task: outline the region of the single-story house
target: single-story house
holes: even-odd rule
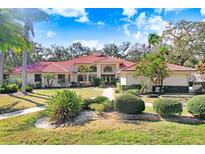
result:
[[[64,87],[69,86],[71,82],[75,82],[89,84],[93,78],[98,77],[109,83],[115,78],[119,79],[120,83],[123,85],[135,85],[140,84],[146,80],[146,78],[142,77],[137,78],[133,76],[136,66],[136,63],[129,61],[121,59],[116,58],[111,56],[107,56],[100,53],[95,53],[87,56],[83,56],[69,60],[60,62],[39,62],[32,64],[28,64],[27,69],[28,74],[27,77],[28,83],[41,82],[44,87],[47,81],[43,78],[43,74],[48,73],[54,73],[53,87],[59,87],[63,86]],[[164,86],[167,87],[170,91],[179,92],[187,92],[189,85],[189,75],[196,71],[195,69],[183,66],[172,64],[167,64],[168,68],[171,72],[170,76],[163,81]],[[21,71],[22,71],[21,67],[17,67],[9,74],[9,78],[12,79],[21,78]],[[82,65],[86,65],[90,67],[90,73],[81,73],[78,68]]]

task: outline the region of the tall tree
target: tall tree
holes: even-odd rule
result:
[[[23,35],[23,28],[16,20],[15,15],[12,11],[12,9],[0,9],[0,86],[3,82],[3,73],[4,75],[3,69],[4,71],[5,54],[8,50],[12,50],[16,52],[17,53],[22,52],[20,51],[24,48],[27,49],[30,47],[28,42]]]
[[[151,48],[151,46],[155,46],[155,45],[159,44],[160,36],[155,33],[150,33],[148,36],[148,40],[149,48]]]
[[[34,31],[33,22],[38,22],[42,21],[47,20],[48,16],[45,12],[39,9],[14,9],[14,13],[16,14],[16,18],[20,21],[23,22],[24,26],[24,35],[27,40],[31,40],[32,37],[34,37]],[[23,60],[22,71],[22,93],[26,93],[25,88],[27,84],[27,50],[25,49],[24,48],[22,56]]]
[[[170,62],[178,64],[183,66],[184,65],[190,60],[194,58],[204,50],[205,34],[205,22],[199,22],[187,21],[181,20],[183,21],[180,21],[175,24],[169,24],[163,33],[162,38],[163,38],[163,42],[169,46],[169,53],[168,58]]]
[[[113,56],[119,58],[123,57],[122,56],[120,53],[120,48],[114,43],[107,43],[109,44],[105,44],[103,50],[104,53],[109,56]]]
[[[75,42],[71,45],[70,45],[69,49],[72,56],[73,57],[78,57],[82,55],[89,55],[91,53],[91,49],[89,47],[83,46],[81,42]]]
[[[86,74],[87,82],[89,77],[88,76],[88,74],[91,70],[92,69],[88,66],[86,65],[82,65],[78,68],[78,72]]]
[[[134,62],[138,61],[142,59],[143,55],[147,53],[147,49],[145,45],[141,45],[141,44],[136,43],[132,45],[131,46],[127,51],[127,54],[126,59],[131,60],[129,61],[134,61]]]

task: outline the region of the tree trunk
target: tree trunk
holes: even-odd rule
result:
[[[0,85],[4,84],[3,83],[3,76],[4,72],[3,74],[4,70],[4,66],[5,54],[4,53],[0,51]]]
[[[22,89],[21,90],[23,91],[21,92],[25,94],[26,92],[25,88],[27,84],[27,51],[25,50],[23,50],[22,58],[23,58],[22,73]]]

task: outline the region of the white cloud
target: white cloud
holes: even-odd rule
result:
[[[124,31],[123,31],[126,36],[130,36],[130,32],[128,28],[128,26],[130,25],[127,24],[123,25],[123,27]]]
[[[165,14],[171,12],[175,12],[177,14],[182,11],[186,9],[184,8],[165,8],[164,11]]]
[[[91,48],[95,48],[95,49],[99,50],[103,48],[104,44],[99,42],[98,40],[76,40],[73,42],[82,42],[80,43],[84,46],[87,46]]]
[[[104,26],[106,24],[104,22],[100,21],[99,20],[96,24],[100,26]]]
[[[46,36],[50,38],[55,36],[56,34],[56,33],[50,30],[46,33]]]
[[[154,12],[158,14],[160,14],[164,11],[163,10],[162,8],[156,8],[158,9],[154,9]]]
[[[136,22],[136,24],[138,28],[140,28],[146,24],[147,17],[146,16],[145,12],[143,12],[137,17]]]
[[[136,40],[138,43],[146,43],[147,41],[147,34],[145,33],[140,32],[142,31],[137,31],[137,32],[133,34],[133,36]]]
[[[89,20],[87,16],[88,15],[84,15],[82,16],[78,19],[75,20],[75,21],[83,23],[89,22]]]
[[[168,24],[167,21],[163,20],[163,18],[161,16],[157,15],[148,16],[144,13],[146,12],[142,12],[136,19],[135,24],[136,24],[137,32],[133,34],[133,36],[139,44],[140,43],[147,43],[147,40],[149,33],[158,33],[156,34],[161,35],[162,31],[166,28],[167,24]]]
[[[83,8],[53,8],[51,9],[47,8],[43,8],[45,9],[41,9],[43,10],[49,14],[55,14],[60,15],[66,17],[70,17],[77,18],[76,21],[81,22],[89,22],[88,15],[85,9]]]
[[[137,13],[137,9],[133,8],[123,8],[123,12],[122,15],[127,16],[129,18],[130,18],[136,14]]]
[[[146,24],[145,28],[146,30],[150,30],[155,32],[159,34],[160,36],[161,34],[161,33],[166,27],[168,23],[167,22],[163,20],[161,16],[152,16],[154,17],[149,17]]]
[[[182,11],[186,9],[187,8],[163,8],[165,9],[161,8],[157,8],[153,10],[155,11],[154,12],[158,14],[162,14],[162,13],[166,14],[171,12],[175,12],[177,14]]]
[[[205,8],[201,8],[200,12],[202,16],[205,16]]]

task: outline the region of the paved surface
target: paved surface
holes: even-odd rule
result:
[[[40,111],[45,110],[45,106],[41,106],[39,107],[35,107],[22,110],[20,110],[16,111],[3,114],[0,115],[0,120],[5,119],[12,117],[23,115],[30,113],[36,112]]]
[[[114,92],[114,88],[108,87],[110,88],[106,88],[103,90],[103,94],[102,95],[109,98],[109,100],[114,100],[114,94],[113,96]]]

